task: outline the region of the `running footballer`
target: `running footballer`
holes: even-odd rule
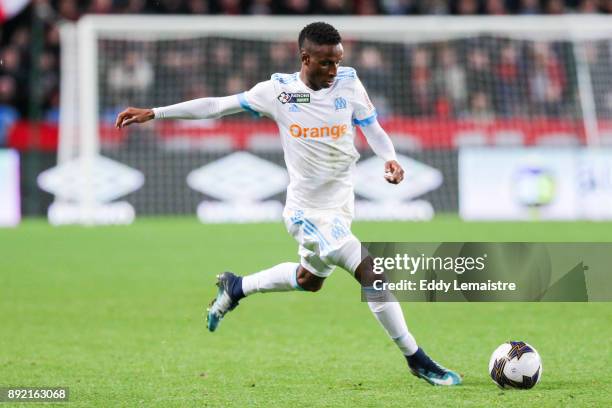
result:
[[[290,180],[283,217],[286,228],[299,244],[300,262],[285,262],[246,276],[225,272],[218,276],[218,293],[207,312],[207,328],[214,332],[226,314],[238,306],[240,300],[256,293],[301,290],[314,292],[319,290],[337,265],[350,272],[362,286],[370,309],[405,357],[412,373],[433,385],[459,385],[462,380],[458,374],[439,365],[427,356],[408,329],[399,302],[389,301],[385,293],[371,288],[377,277],[373,270],[373,258],[362,254],[361,242],[351,233],[354,199],[352,173],[359,155],[354,144],[356,126],[360,127],[374,153],[385,161],[383,176],[389,183],[398,184],[403,180],[403,169],[397,161],[392,142],[377,120],[376,112],[354,68],[340,66],[343,56],[342,38],[335,28],[323,22],[308,24],[300,33],[298,41],[301,63],[301,71],[290,74],[277,73],[242,94],[223,97],[203,98],[154,109],[128,108],[118,115],[116,122],[118,128],[155,119],[193,119],[214,118],[245,111],[270,118],[277,123]]]

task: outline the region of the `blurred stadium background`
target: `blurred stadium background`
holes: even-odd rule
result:
[[[612,9],[612,1],[541,1],[292,0],[146,1],[44,1],[4,0],[0,11],[0,144],[7,181],[18,167],[19,182],[5,184],[4,224],[16,224],[22,216],[44,216],[50,210],[52,223],[122,223],[140,215],[199,215],[203,221],[276,221],[284,198],[285,174],[275,124],[243,114],[214,121],[163,122],[119,132],[111,127],[117,112],[126,106],[158,106],[204,96],[228,95],[244,91],[275,72],[294,72],[299,68],[294,36],[313,13],[336,23],[344,34],[345,64],[356,68],[409,171],[409,182],[394,192],[374,180],[376,166],[362,137],[357,142],[363,156],[357,170],[357,219],[428,220],[438,213],[460,214],[465,219],[604,219],[612,217],[612,157],[606,146],[612,145],[612,33],[607,15]],[[165,21],[169,13],[194,20]],[[232,20],[236,16],[252,16],[250,20]]]

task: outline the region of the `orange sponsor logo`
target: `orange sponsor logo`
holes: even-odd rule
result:
[[[317,127],[303,127],[297,124],[293,124],[289,127],[289,131],[292,137],[297,138],[317,138],[330,137],[333,139],[337,139],[341,137],[346,134],[348,128],[346,124],[338,125],[327,126]]]

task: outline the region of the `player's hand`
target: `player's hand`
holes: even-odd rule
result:
[[[385,163],[385,174],[384,176],[385,180],[392,184],[399,184],[403,180],[404,176],[404,170],[398,162],[394,160],[390,160]]]
[[[154,113],[152,109],[147,109],[139,108],[129,107],[117,115],[115,126],[120,129],[133,123],[143,123],[148,121],[154,119]]]

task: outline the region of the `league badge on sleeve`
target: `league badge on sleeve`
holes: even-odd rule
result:
[[[293,103],[310,103],[310,93],[297,93],[281,92],[277,98],[282,104]]]
[[[284,104],[288,103],[291,99],[291,95],[290,93],[282,92],[278,95],[277,99],[283,104]]]

